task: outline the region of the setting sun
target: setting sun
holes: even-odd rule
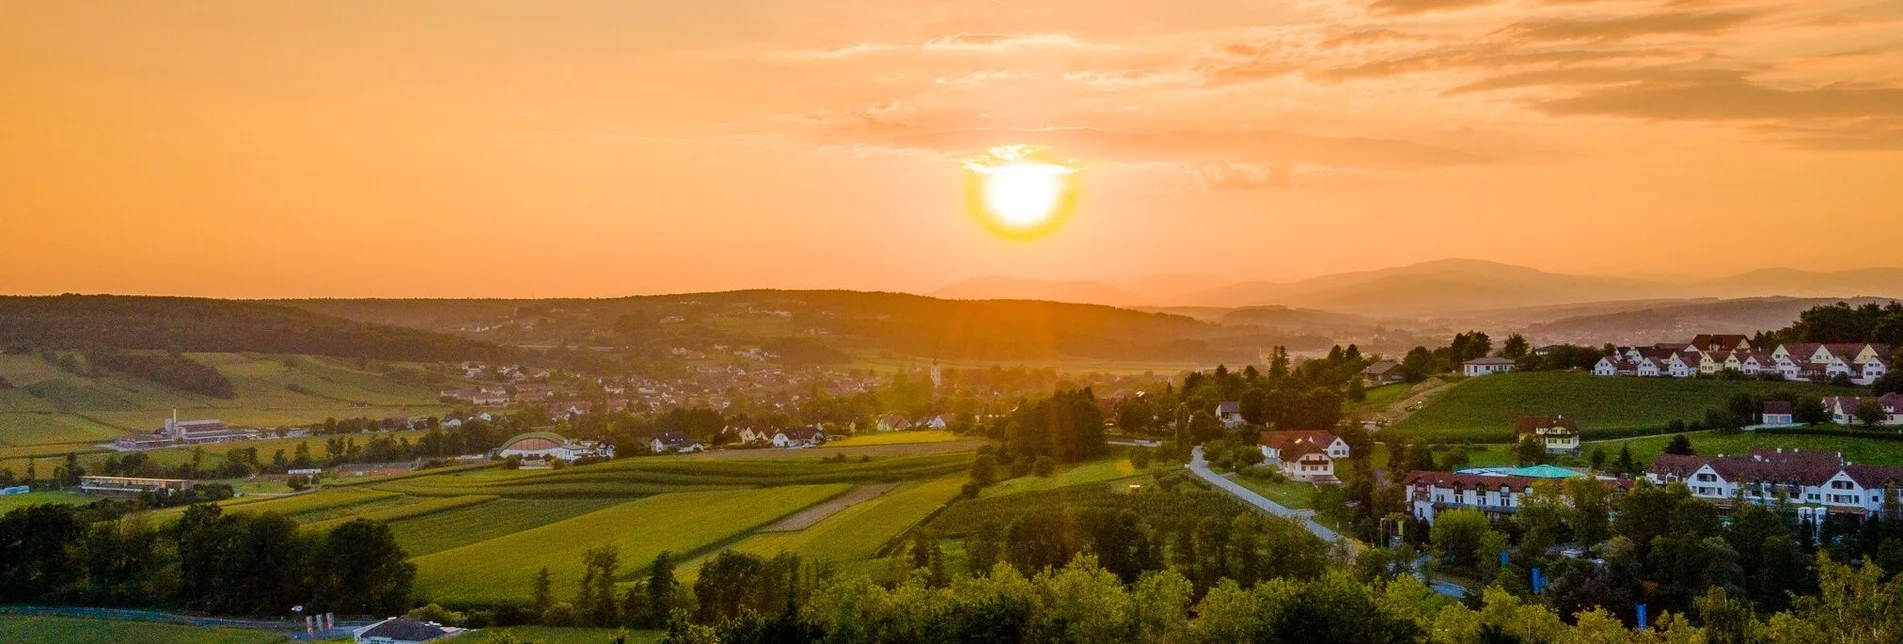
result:
[[[971,204],[976,216],[1005,236],[1025,238],[1038,236],[1055,229],[1068,215],[1074,204],[1076,168],[1068,163],[1055,160],[1042,150],[1025,146],[1001,146],[990,150],[987,154],[964,163],[972,178]]]

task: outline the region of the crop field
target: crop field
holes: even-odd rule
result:
[[[1223,493],[1204,489],[1188,482],[1181,482],[1173,492],[1155,484],[1146,484],[1141,492],[1127,492],[1121,485],[1102,483],[1078,485],[1035,493],[955,501],[933,519],[928,526],[946,537],[961,538],[989,526],[1002,530],[1022,514],[1056,508],[1078,509],[1087,508],[1127,509],[1133,511],[1159,532],[1171,533],[1209,518],[1233,517],[1247,511],[1246,505]]]
[[[1508,374],[1471,378],[1453,385],[1426,406],[1393,427],[1429,438],[1458,436],[1473,441],[1503,442],[1511,439],[1513,423],[1522,415],[1563,414],[1575,419],[1585,431],[1648,428],[1661,428],[1674,419],[1700,420],[1707,408],[1723,406],[1735,393],[1747,392],[1755,394],[1798,393],[1818,396],[1857,393],[1814,384],[1738,380],[1613,377],[1596,377],[1583,373],[1541,372]]]
[[[520,641],[541,644],[605,644],[616,641],[617,629],[595,628],[567,628],[532,626],[513,626],[509,627],[483,629],[479,632],[458,637],[450,641],[459,644],[486,644],[493,635],[500,634],[512,635]],[[629,631],[625,644],[654,644],[663,640],[664,631]]]
[[[955,441],[964,438],[949,431],[937,430],[928,430],[924,431],[902,431],[856,435],[842,440],[826,443],[830,447],[844,447],[930,443]]]
[[[261,631],[205,627],[163,623],[89,618],[13,615],[0,616],[0,641],[12,644],[121,644],[142,643],[165,644],[261,644],[291,641],[287,636]]]
[[[669,494],[631,501],[559,522],[460,547],[415,558],[419,573],[416,586],[420,596],[449,605],[515,603],[530,597],[537,570],[549,568],[556,589],[573,589],[581,576],[581,556],[586,549],[607,545],[619,547],[624,580],[636,577],[641,568],[663,550],[687,557],[846,491],[847,485],[807,485],[758,490],[735,490]]]
[[[674,456],[668,458],[684,461],[732,460],[784,460],[794,458],[816,460],[844,455],[848,460],[855,460],[868,456],[874,459],[970,452],[987,443],[985,439],[972,438],[948,441],[915,443],[852,445],[843,446],[831,445],[815,448],[794,450],[764,449],[720,450],[690,455]]]
[[[1365,399],[1359,403],[1351,402],[1345,403],[1346,410],[1351,413],[1378,413],[1406,396],[1414,385],[1405,383],[1380,386],[1367,389]]]
[[[1846,461],[1877,465],[1903,466],[1903,442],[1845,436],[1791,434],[1764,434],[1749,432],[1726,435],[1711,431],[1685,433],[1696,453],[1705,456],[1746,454],[1752,449],[1799,449],[1807,451],[1840,452]],[[1583,443],[1582,450],[1587,454],[1596,447],[1605,450],[1609,459],[1616,459],[1621,447],[1629,447],[1637,460],[1648,464],[1659,455],[1672,437],[1668,435]]]
[[[1139,472],[1127,458],[1112,457],[1083,463],[1056,471],[1050,477],[1023,476],[1002,481],[982,491],[981,498],[989,498],[1036,491],[1043,491],[1075,485],[1105,482],[1137,475]]]
[[[745,459],[730,460],[663,457],[632,458],[592,465],[513,476],[489,474],[422,477],[376,485],[377,489],[426,496],[492,495],[519,498],[587,498],[604,496],[633,497],[684,491],[833,483],[864,484],[939,477],[967,470],[972,456],[969,452],[920,456],[874,458],[866,462],[823,463],[816,458],[767,460]]]
[[[495,500],[492,496],[471,495],[470,496],[417,499],[408,502],[387,506],[381,503],[373,503],[358,507],[377,506],[377,508],[366,512],[353,512],[337,518],[306,523],[304,527],[309,530],[323,532],[349,521],[360,518],[388,522],[393,522],[468,507]]]
[[[218,503],[227,512],[275,512],[302,523],[323,521],[362,512],[387,508],[413,501],[395,493],[360,489],[321,489],[314,492],[279,496],[251,496],[237,498]],[[150,516],[157,523],[171,522],[184,514],[187,508],[182,506],[153,511]]]
[[[960,475],[931,481],[909,483],[873,501],[853,506],[801,531],[755,534],[732,546],[733,550],[769,557],[785,552],[796,554],[808,561],[838,564],[866,560],[876,557],[884,546],[957,497],[966,478]],[[683,565],[683,578],[696,577],[699,567],[707,557]]]
[[[613,506],[623,501],[619,499],[583,499],[537,500],[497,499],[493,501],[395,520],[389,523],[399,543],[413,558],[476,543],[547,525]]]

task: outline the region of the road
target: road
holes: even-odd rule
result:
[[[1291,509],[1276,503],[1241,485],[1216,473],[1209,468],[1200,445],[1192,450],[1192,459],[1188,467],[1194,474],[1245,502],[1265,512],[1297,522],[1323,540],[1331,543],[1344,542],[1354,545],[1351,540],[1347,540],[1336,532],[1314,521],[1310,512]]]

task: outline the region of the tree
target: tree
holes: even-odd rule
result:
[[[1859,403],[1856,412],[1857,419],[1866,426],[1873,428],[1887,419],[1887,414],[1875,398],[1862,398]]]
[[[1527,356],[1529,349],[1528,342],[1520,333],[1514,333],[1509,336],[1505,342],[1502,349],[1502,356],[1511,359],[1517,359]]]
[[[584,576],[581,581],[575,604],[578,620],[599,626],[612,626],[620,621],[619,608],[615,592],[615,583],[619,568],[619,549],[611,544],[585,550],[583,557]]]
[[[1616,473],[1628,475],[1637,475],[1640,469],[1640,464],[1634,459],[1629,446],[1622,443],[1619,456],[1615,462],[1614,469]]]
[[[1418,382],[1430,376],[1443,370],[1434,356],[1432,351],[1423,346],[1417,346],[1405,355],[1401,364],[1403,370],[1410,382]]]
[[[355,614],[385,615],[401,612],[410,606],[412,584],[416,574],[416,566],[408,561],[408,555],[398,544],[392,530],[384,522],[358,518],[333,528],[326,536],[317,553],[313,570],[318,576],[319,595],[328,611]]]
[[[542,567],[535,578],[531,607],[536,615],[542,615],[552,606],[552,580],[548,567]]]
[[[977,484],[979,488],[990,487],[995,481],[996,457],[989,453],[982,453],[975,458],[970,470],[971,481]]]
[[[1797,422],[1812,426],[1830,421],[1830,416],[1823,403],[1822,399],[1814,396],[1799,396],[1795,403],[1793,410],[1793,419]]]
[[[1549,456],[1542,441],[1536,435],[1528,434],[1520,439],[1515,446],[1515,457],[1518,464],[1523,466],[1539,464],[1546,462]]]
[[[645,586],[645,602],[642,613],[635,615],[637,625],[646,628],[656,628],[664,625],[673,606],[674,597],[679,587],[674,575],[675,566],[672,551],[663,551],[657,555],[650,567]]]
[[[1602,446],[1595,446],[1589,454],[1589,462],[1593,470],[1603,470],[1608,458]]]
[[[1695,451],[1689,438],[1683,434],[1676,434],[1668,443],[1664,449],[1664,453],[1685,456],[1691,456],[1695,455]]]
[[[1034,462],[1033,467],[1033,471],[1034,475],[1041,478],[1045,478],[1051,476],[1054,472],[1055,464],[1055,460],[1048,456],[1038,456]]]
[[[1438,513],[1431,529],[1431,542],[1435,555],[1456,566],[1472,568],[1484,557],[1490,558],[1494,553],[1483,553],[1479,551],[1482,541],[1494,531],[1483,513],[1477,510],[1469,509],[1453,509]]]

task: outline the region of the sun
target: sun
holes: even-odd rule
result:
[[[1068,162],[1056,160],[1043,150],[1026,146],[1001,146],[964,163],[971,179],[969,200],[974,214],[995,231],[1008,237],[1027,239],[1045,234],[1053,230],[1067,218],[1074,205],[1077,167]]]

